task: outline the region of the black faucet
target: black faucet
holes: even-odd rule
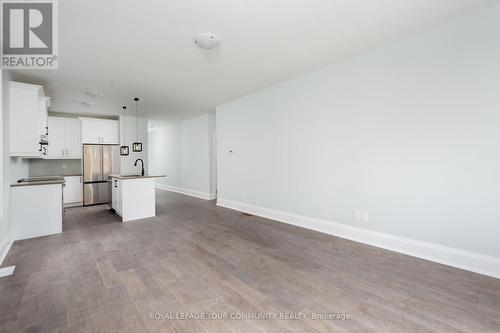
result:
[[[137,162],[140,161],[142,166],[141,176],[144,176],[145,173],[144,168],[144,162],[143,160],[139,158],[139,159],[136,160],[134,164],[134,166],[137,166]]]

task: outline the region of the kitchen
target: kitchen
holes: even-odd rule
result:
[[[155,176],[146,174],[147,166],[143,164],[147,157],[147,120],[138,117],[139,99],[130,100],[135,108],[135,116],[126,114],[126,107],[120,107],[121,116],[102,116],[48,112],[51,102],[42,85],[9,81],[9,101],[12,112],[9,120],[11,129],[23,129],[18,131],[10,131],[10,156],[27,166],[28,177],[19,178],[11,186],[11,197],[12,215],[14,222],[14,240],[18,240],[54,234],[62,233],[65,211],[71,207],[100,205],[103,209],[109,209],[126,221],[155,216]],[[86,95],[94,103],[102,96],[101,92],[87,91]]]

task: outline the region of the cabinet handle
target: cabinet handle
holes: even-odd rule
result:
[[[48,130],[48,126],[44,127],[46,128],[46,134],[48,137],[49,131]]]
[[[116,179],[114,180],[115,184],[114,187],[117,188],[117,180]]]

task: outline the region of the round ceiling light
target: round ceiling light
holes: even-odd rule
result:
[[[201,33],[196,36],[194,40],[195,44],[204,49],[213,49],[217,47],[220,43],[220,41],[219,37],[211,33]]]

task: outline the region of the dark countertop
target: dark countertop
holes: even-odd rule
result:
[[[11,187],[26,186],[51,185],[56,185],[61,184],[61,185],[65,184],[65,181],[63,177],[56,176],[58,177],[31,177],[20,179],[17,183],[11,184]]]

